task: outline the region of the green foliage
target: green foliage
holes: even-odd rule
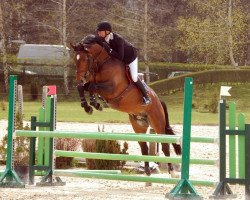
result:
[[[80,144],[80,140],[79,139],[71,138],[57,138],[55,142],[55,146],[57,150],[73,151],[77,151],[78,148]],[[58,169],[61,169],[73,167],[75,163],[74,160],[74,158],[70,157],[56,157],[55,167]]]
[[[232,46],[234,55],[240,65],[244,65],[246,57],[244,54],[247,43],[248,32],[249,26],[247,20],[247,12],[239,0],[232,7],[232,14],[229,14],[229,7],[228,0],[210,0],[206,1],[194,0],[190,0],[188,3],[191,14],[185,17],[180,17],[177,22],[177,28],[181,33],[180,37],[175,46],[186,53],[192,62],[222,64],[229,63],[229,46]],[[233,42],[232,44],[230,43],[229,36],[232,36]],[[232,18],[232,28],[230,25],[230,21]]]
[[[113,154],[127,154],[128,147],[128,143],[124,141],[123,148],[122,150],[120,144],[118,141],[112,140],[83,140],[82,147],[83,151],[88,152],[108,153]],[[90,169],[104,169],[109,170],[116,169],[120,169],[127,163],[124,161],[114,160],[110,160],[90,159],[86,159],[87,168]],[[101,131],[99,125],[98,127],[98,131],[104,132],[104,125]]]
[[[0,105],[2,111],[5,111],[6,109],[6,105],[4,100],[1,100]]]
[[[209,103],[209,112],[214,113],[218,113],[218,101],[219,97],[215,92],[211,99]]]
[[[16,137],[14,141],[14,145],[15,149],[13,157],[14,157],[14,161],[15,165],[22,165],[27,166],[29,162],[29,138],[25,137]],[[27,123],[24,127],[23,124],[22,117],[18,112],[16,115],[16,120],[15,129],[18,130],[30,130],[30,129]]]
[[[176,77],[171,78],[157,81],[153,83],[149,84],[149,86],[155,90],[158,94],[160,93],[167,94],[174,90],[179,90],[179,89],[184,87],[184,83],[185,77],[192,77],[194,80],[194,84],[200,85],[198,84],[217,83],[224,83],[222,82],[231,83],[237,82],[245,83],[249,82],[250,73],[250,69],[241,69],[237,70],[235,69],[233,70],[212,70],[193,73],[183,75]]]
[[[14,166],[27,166],[29,161],[29,138],[23,137],[16,137],[14,140],[13,146],[14,150],[13,152]],[[7,158],[7,149],[8,137],[9,136],[5,135],[0,143],[0,153],[3,159],[6,160]],[[16,118],[15,129],[18,130],[28,130],[30,129],[27,123],[24,127],[23,124],[22,118],[19,113],[16,114]]]
[[[30,94],[32,98],[32,100],[37,100],[38,98],[39,93],[39,89],[38,78],[33,78],[35,79],[32,79],[30,87]]]
[[[8,137],[6,133],[2,139],[0,143],[0,153],[1,157],[4,161],[5,162],[7,158],[7,137]]]
[[[82,150],[85,152],[95,152],[95,146],[96,140],[94,139],[83,139],[82,142]],[[88,169],[96,169],[95,160],[93,159],[86,159],[86,165]]]

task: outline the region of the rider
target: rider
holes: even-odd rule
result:
[[[133,81],[139,89],[141,92],[143,96],[143,101],[146,105],[150,103],[151,101],[142,82],[141,81],[138,77],[138,61],[137,52],[135,48],[128,42],[119,35],[119,34],[112,32],[112,28],[110,23],[106,21],[102,21],[104,22],[100,22],[97,26],[96,33],[97,31],[98,36],[105,40],[103,44],[105,48],[109,54],[110,55],[118,59],[124,63],[124,64],[129,66],[131,76]]]

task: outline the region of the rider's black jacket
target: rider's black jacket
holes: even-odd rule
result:
[[[128,42],[118,34],[116,33],[111,33],[113,34],[113,38],[109,40],[109,45],[111,49],[109,50],[109,54],[114,57],[122,61],[126,64],[129,64],[136,59],[137,55],[137,52],[135,47],[133,47],[133,45]]]

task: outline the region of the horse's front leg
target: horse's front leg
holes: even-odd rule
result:
[[[97,110],[102,111],[103,110],[101,104],[97,102],[97,101],[94,94],[90,92],[89,95],[90,93],[90,105],[92,106]]]
[[[86,90],[86,86],[85,85],[80,83],[80,84],[77,85],[77,89],[81,100],[81,108],[82,106],[87,114],[92,114],[93,112],[93,111],[92,107],[88,105],[87,100],[86,100],[84,91]]]
[[[142,155],[148,155],[149,153],[149,151],[148,146],[146,142],[138,142],[141,148],[141,151]],[[149,162],[145,162],[145,166],[144,167],[145,172],[149,177],[151,174],[149,167]]]

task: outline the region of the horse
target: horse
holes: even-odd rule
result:
[[[76,67],[76,80],[85,83],[89,83],[89,90],[101,96],[107,103],[110,108],[123,112],[128,113],[130,122],[135,133],[146,133],[149,126],[153,128],[156,134],[160,134],[175,135],[175,134],[170,125],[167,108],[166,104],[158,98],[157,94],[151,88],[147,86],[148,95],[151,99],[151,103],[148,105],[144,105],[142,101],[142,95],[141,93],[127,74],[125,65],[117,59],[110,56],[105,49],[101,42],[93,35],[88,35],[80,42],[75,45],[70,44],[74,51],[74,57],[73,57]],[[142,155],[149,155],[149,149],[146,142],[138,142],[140,146]],[[165,156],[170,156],[170,148],[168,143],[162,143],[162,150]],[[172,163],[168,163],[168,171],[171,177],[177,177]],[[177,155],[181,155],[181,145],[173,143],[174,150]],[[144,170],[147,175],[151,174],[148,162],[145,162],[145,166]]]

